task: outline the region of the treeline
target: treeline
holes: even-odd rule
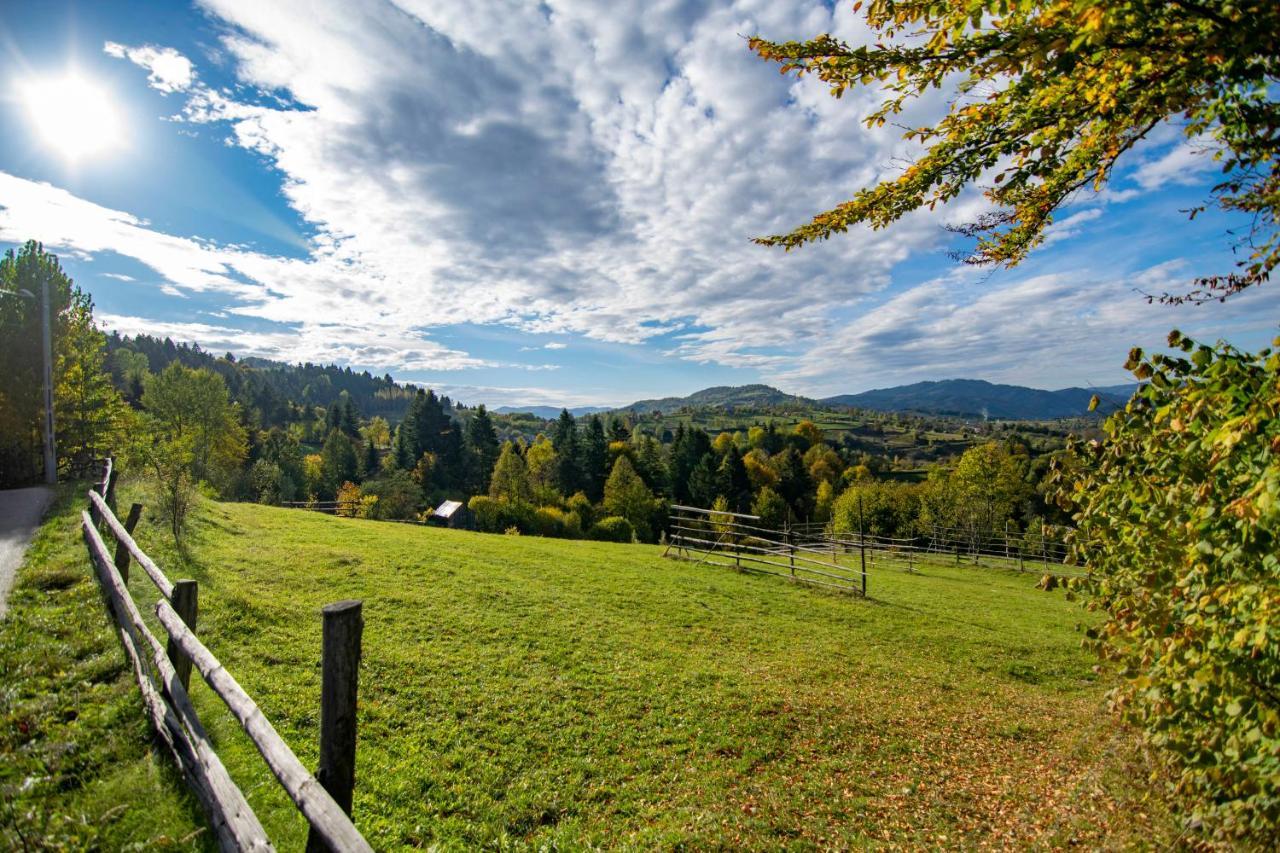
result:
[[[230,353],[220,356],[205,351],[197,344],[175,344],[170,338],[160,339],[147,335],[123,336],[113,333],[107,337],[110,367],[117,386],[128,402],[140,405],[146,375],[161,372],[174,362],[193,369],[206,369],[221,376],[227,386],[231,399],[241,407],[243,421],[256,427],[266,428],[310,421],[314,407],[328,407],[344,395],[369,416],[380,416],[395,422],[403,416],[417,389],[398,384],[388,374],[380,377],[334,365],[289,364],[254,358],[238,360]]]
[[[93,325],[92,300],[64,274],[56,258],[33,241],[16,250],[8,250],[0,261],[0,489],[40,482],[44,478],[43,443],[43,298],[48,293],[51,340],[56,455],[61,476],[82,472],[108,452],[126,409],[104,368],[106,359],[105,336]]]

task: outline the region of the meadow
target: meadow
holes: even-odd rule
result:
[[[873,572],[867,601],[719,568],[661,559],[661,547],[477,534],[205,500],[181,554],[170,546],[161,527],[144,520],[138,539],[171,576],[200,581],[200,633],[308,765],[316,763],[321,605],[343,598],[365,600],[355,821],[376,848],[820,848],[865,846],[1146,845],[1177,835],[1133,735],[1103,709],[1109,677],[1079,645],[1090,616],[1061,593],[1035,589],[1035,575],[966,566],[927,565],[919,574]],[[141,708],[130,708],[129,677],[111,640],[69,503],[44,530],[13,600],[20,619],[0,625],[0,669],[20,696],[7,698],[3,747],[14,759],[60,743],[90,743],[104,730],[116,732],[115,752],[22,799],[22,808],[99,826],[99,843],[203,844],[197,811],[145,746]],[[301,849],[306,827],[229,715],[202,683],[192,691],[225,760],[280,849]],[[83,677],[66,674],[89,633],[101,692],[112,710],[108,721],[84,719]],[[130,587],[145,611],[156,593],[137,572]],[[83,723],[65,720],[74,705]],[[109,785],[96,777],[114,767]]]

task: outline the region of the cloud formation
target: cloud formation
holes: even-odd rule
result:
[[[104,52],[113,57],[126,59],[148,71],[148,84],[153,88],[165,94],[187,91],[194,83],[197,76],[190,60],[173,48],[148,45],[129,47],[115,42],[107,41],[104,46]]]
[[[265,156],[284,177],[284,197],[317,232],[312,258],[305,264],[274,264],[271,289],[243,295],[239,313],[274,320],[310,318],[335,311],[359,321],[393,311],[409,329],[463,322],[506,324],[531,331],[573,333],[607,341],[636,342],[689,325],[714,331],[687,339],[682,349],[695,358],[748,363],[753,346],[795,346],[826,327],[832,306],[849,304],[886,283],[893,265],[941,240],[941,218],[911,217],[891,233],[862,231],[789,257],[750,244],[749,237],[788,227],[887,171],[906,152],[895,131],[866,131],[858,121],[869,101],[837,104],[814,82],[785,79],[748,52],[741,34],[761,32],[784,37],[831,30],[856,41],[865,36],[848,10],[833,12],[806,2],[673,4],[560,2],[543,6],[486,2],[254,2],[206,0],[201,5],[224,26],[222,46],[243,86],[271,97],[240,98],[195,82],[181,116],[189,122],[226,128],[231,143]],[[335,264],[360,286],[316,297],[315,283]]]
[[[744,35],[787,39],[828,32],[856,45],[869,37],[852,8],[794,0],[710,0],[706,2],[429,0],[196,0],[216,29],[220,57],[238,85],[216,87],[172,47],[105,43],[105,52],[146,69],[148,86],[180,99],[176,119],[262,158],[279,177],[283,197],[312,230],[305,257],[292,258],[165,232],[129,213],[92,204],[60,189],[0,173],[0,237],[16,240],[37,232],[48,244],[81,253],[115,252],[153,269],[168,295],[218,294],[219,324],[186,323],[163,326],[210,346],[286,359],[334,360],[394,372],[511,366],[550,371],[555,365],[507,365],[432,341],[432,329],[459,324],[501,325],[534,333],[578,335],[605,342],[642,343],[661,335],[671,355],[694,362],[752,368],[764,378],[805,393],[854,390],[849,368],[874,359],[880,374],[1010,375],[1010,358],[1031,358],[1063,335],[1063,318],[1117,341],[1135,316],[1089,307],[1131,284],[1087,269],[976,286],[966,271],[881,299],[903,262],[942,253],[945,224],[972,219],[985,203],[972,191],[934,214],[914,213],[884,232],[862,229],[791,255],[755,246],[750,237],[787,229],[897,170],[913,152],[894,127],[867,130],[860,120],[880,99],[864,89],[834,101],[818,80],[786,78],[747,51]],[[1049,233],[1047,244],[1062,243],[1090,228],[1104,210],[1180,177],[1188,162],[1173,127],[1163,127],[1138,156],[1137,185],[1085,196]],[[917,126],[940,115],[948,94],[938,90],[912,105],[901,122]],[[1001,311],[1026,315],[1025,328],[983,352],[980,335],[994,332]],[[116,317],[119,328],[162,327],[141,317]],[[561,341],[522,349],[561,349]]]

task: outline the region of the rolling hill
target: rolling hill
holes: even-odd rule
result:
[[[637,401],[622,409],[639,412],[659,411],[666,414],[685,408],[729,408],[743,406],[753,407],[787,405],[811,405],[812,401],[760,383],[741,386],[718,386],[707,388],[684,397],[670,397]]]
[[[1020,386],[996,384],[981,380],[956,379],[924,382],[826,398],[821,403],[882,411],[907,411],[931,414],[1016,419],[1050,419],[1087,416],[1090,399],[1097,393],[1102,402],[1098,411],[1104,414],[1124,405],[1135,386],[1113,386],[1098,389],[1070,388],[1051,391]]]

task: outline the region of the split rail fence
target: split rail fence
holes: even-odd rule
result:
[[[190,673],[195,669],[236,718],[275,776],[310,825],[307,851],[373,851],[350,819],[355,761],[358,666],[363,623],[361,601],[343,601],[323,608],[323,662],[321,696],[320,769],[313,777],[273,727],[257,705],[196,635],[199,590],[194,580],[171,581],[131,537],[143,509],[135,503],[122,523],[114,512],[116,473],[112,460],[107,459],[102,478],[88,493],[89,506],[81,515],[85,542],[140,690],[149,721],[207,815],[219,847],[224,851],[275,850],[258,819],[216,753],[189,697]],[[135,562],[161,594],[154,613],[169,637],[163,646],[145,622],[128,588],[130,566]],[[114,554],[108,547],[100,527],[115,540]]]
[[[781,576],[792,581],[867,595],[867,572],[865,562],[860,568],[842,565],[830,557],[829,550],[796,540],[786,533],[761,527],[759,516],[672,505],[669,521],[670,534],[664,556],[706,564],[733,568],[743,571]]]

